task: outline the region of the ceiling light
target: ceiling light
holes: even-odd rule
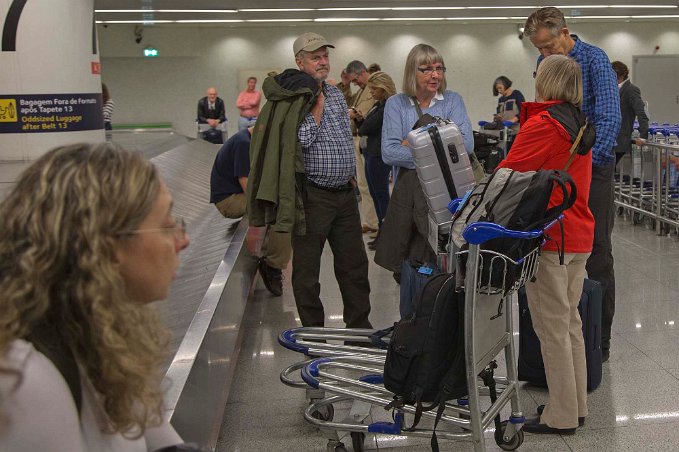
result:
[[[400,17],[396,18],[384,18],[381,20],[388,21],[438,21],[445,20],[445,18],[440,17],[436,18],[414,17],[407,18],[409,17]]]
[[[264,8],[252,8],[250,9],[240,9],[237,11],[242,12],[291,12],[308,11],[312,11],[315,9],[308,8],[286,9]]]
[[[314,20],[312,19],[248,19],[244,21],[247,22],[310,22]]]
[[[496,6],[470,6],[464,8],[469,9],[481,9],[479,10],[486,9],[536,9],[539,7],[535,6],[504,6],[500,7]]]
[[[655,4],[657,5],[570,5],[556,6],[557,8],[562,9],[593,9],[616,8],[677,8],[677,5],[661,5]]]
[[[316,10],[321,11],[357,11],[390,10],[394,8],[384,7],[354,7],[356,8],[348,7],[339,7],[335,8],[319,8]]]
[[[102,21],[98,21],[95,23],[110,24],[145,24],[150,25],[164,23],[173,23],[176,21],[170,20],[106,20]]]
[[[504,16],[486,17],[480,17],[476,16],[478,17],[449,17],[445,19],[448,20],[454,20],[458,21],[473,20],[508,20],[511,18],[509,17]]]
[[[211,10],[207,9],[203,10],[182,10],[174,9],[176,10],[163,9],[159,9],[158,12],[165,13],[234,13],[238,12],[237,10],[225,9],[217,9]]]
[[[418,6],[414,7],[396,7],[390,9],[397,11],[404,10],[462,10],[467,8],[465,7],[425,7]]]
[[[377,18],[317,18],[312,20],[319,22],[344,22],[365,21],[379,21],[383,19]]]
[[[225,19],[208,19],[204,20],[177,20],[173,22],[180,23],[241,23],[245,21],[241,19],[233,19],[229,20]]]
[[[166,13],[236,13],[238,10],[226,9],[216,9],[212,10],[204,9],[198,9],[194,10],[184,9],[140,9],[132,10],[134,9],[120,9],[116,10],[95,10],[95,13],[153,13],[157,12]]]

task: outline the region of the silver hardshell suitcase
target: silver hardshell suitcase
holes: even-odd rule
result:
[[[453,199],[463,197],[467,191],[471,190],[475,184],[475,179],[470,160],[464,145],[464,139],[457,126],[453,122],[437,118],[436,122],[414,130],[409,133],[407,138],[411,148],[419,180],[428,204],[432,221],[439,225],[451,222],[451,214],[448,210],[448,204]]]

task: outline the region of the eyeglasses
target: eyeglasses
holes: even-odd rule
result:
[[[176,240],[183,241],[186,237],[187,232],[185,220],[181,217],[178,217],[174,219],[176,224],[172,227],[161,228],[157,228],[139,229],[132,231],[121,232],[119,235],[130,235],[144,233],[165,232],[167,233],[172,232]]]
[[[443,75],[446,71],[446,67],[442,66],[436,68],[428,66],[429,67],[418,67],[417,70],[423,74],[426,75],[430,75],[434,72],[435,72],[439,75]]]

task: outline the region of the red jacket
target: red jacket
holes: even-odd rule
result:
[[[569,151],[572,144],[570,136],[563,126],[549,114],[547,108],[562,101],[549,101],[544,103],[532,102],[523,102],[521,114],[521,128],[506,159],[501,162],[498,168],[504,167],[519,171],[532,171],[540,169],[550,169],[563,170],[570,156]],[[573,206],[564,212],[564,251],[570,253],[591,253],[594,233],[594,218],[588,207],[588,203],[592,171],[592,156],[590,152],[585,155],[576,155],[567,172],[572,176],[577,189],[577,198]],[[544,249],[550,251],[557,251],[557,244],[561,247],[561,233],[557,224],[546,232],[554,239],[547,242]],[[549,207],[562,203],[563,195],[560,189],[554,191],[549,203]]]

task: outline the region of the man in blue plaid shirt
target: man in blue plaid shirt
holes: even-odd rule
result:
[[[298,129],[298,140],[303,149],[305,176],[303,199],[306,223],[306,235],[293,235],[293,259],[292,286],[302,326],[324,326],[325,315],[320,296],[320,286],[319,281],[322,252],[327,239],[333,252],[335,273],[344,303],[344,320],[348,328],[372,328],[368,318],[370,310],[368,271],[368,261],[362,237],[362,231],[357,199],[354,193],[356,166],[352,133],[349,122],[348,109],[344,96],[338,88],[324,82],[329,74],[329,48],[334,48],[324,37],[315,33],[305,33],[295,40],[293,47],[296,63],[300,71],[307,73],[319,82],[321,89],[316,103],[302,121]]]
[[[583,101],[581,107],[589,122],[595,124],[596,140],[592,150],[593,167],[589,201],[589,207],[595,219],[595,227],[593,249],[586,265],[588,277],[601,283],[603,292],[602,317],[602,349],[604,362],[609,358],[611,328],[615,307],[615,282],[611,238],[614,221],[614,181],[615,155],[613,150],[620,127],[621,121],[620,98],[618,90],[616,75],[606,54],[602,49],[586,43],[570,33],[567,27],[563,13],[555,7],[544,7],[531,14],[525,24],[524,33],[539,51],[538,66],[545,57],[555,54],[566,55],[574,59],[581,67],[583,83]],[[534,433],[553,433],[548,427]]]

